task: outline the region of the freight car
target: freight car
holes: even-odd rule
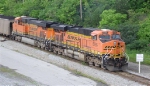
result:
[[[0,15],[0,34],[7,36],[10,36],[12,31],[12,23],[14,22],[14,18],[16,17],[8,16]]]
[[[4,30],[8,30],[6,31],[11,33],[8,34],[13,39],[18,41],[27,43],[55,53],[58,54],[71,57],[72,58],[86,62],[91,66],[96,66],[101,67],[110,71],[124,70],[126,69],[128,65],[127,58],[125,54],[125,42],[121,39],[120,34],[121,33],[113,30],[105,29],[85,28],[80,27],[82,26],[76,26],[61,24],[56,22],[39,20],[38,19],[24,16],[9,19],[5,16],[2,15],[0,16],[2,20],[0,23],[0,29],[1,29],[0,33],[5,34],[6,34]],[[2,21],[6,19],[10,21],[11,20],[13,21],[6,24],[3,24]]]

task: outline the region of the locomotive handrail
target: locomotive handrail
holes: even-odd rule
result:
[[[103,60],[104,62],[104,57],[110,53],[111,53],[112,49],[112,47],[110,51],[111,52],[106,53],[102,58],[102,63],[104,67],[104,63]],[[108,50],[108,49],[107,48],[107,50]]]
[[[109,54],[111,53],[112,49],[112,47],[110,51],[110,52],[105,54],[103,57],[104,57]],[[107,50],[108,52],[108,49]]]
[[[129,55],[128,57],[127,53],[124,52],[128,58],[127,62],[129,62]]]
[[[124,52],[128,59],[127,62],[129,62],[129,57],[125,51],[124,51],[122,47],[123,52]],[[121,38],[120,39],[123,41]]]
[[[123,52],[124,52],[128,59],[127,62],[129,62],[129,57],[125,51],[124,51],[122,47]]]

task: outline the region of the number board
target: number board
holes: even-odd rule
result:
[[[143,62],[144,56],[143,54],[136,54],[136,62]]]

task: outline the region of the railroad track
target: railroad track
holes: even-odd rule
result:
[[[120,76],[127,79],[140,83],[147,86],[150,86],[150,79],[140,76],[130,73],[126,71],[125,71],[111,72],[107,70],[106,70],[93,66],[92,68],[96,69],[109,73]]]
[[[130,73],[126,71],[125,71],[111,72],[107,70],[106,70],[93,66],[94,69],[96,69],[109,73],[120,76],[127,79],[140,83],[147,86],[150,86],[150,79],[140,76],[139,76],[135,74]]]
[[[121,76],[136,82],[138,82],[145,85],[150,86],[150,79],[140,76],[127,72],[118,72],[117,74]]]
[[[150,86],[150,79],[140,76],[127,72],[111,72],[98,67],[92,66],[92,68],[102,71],[116,75],[120,76],[127,79],[140,83],[144,85]],[[83,62],[72,58],[68,57],[65,56],[65,57],[61,55],[57,55],[59,56],[66,59],[76,62],[81,63],[79,64],[83,64],[84,63]],[[32,47],[36,48],[35,47],[25,43],[24,44],[28,46]],[[40,49],[43,51],[54,54],[54,53]],[[85,63],[84,65],[88,66],[87,65],[89,64]],[[9,38],[6,39],[9,40]],[[13,39],[12,41],[14,41]],[[15,42],[16,42],[16,41],[15,40]]]

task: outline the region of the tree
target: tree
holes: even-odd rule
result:
[[[79,18],[81,17],[75,17],[75,16],[80,14],[76,14],[79,12],[76,10],[80,10],[78,9],[80,5],[78,4],[80,4],[79,0],[78,1],[76,0],[64,0],[59,10],[57,10],[59,15],[56,16],[60,19],[60,21],[63,23],[72,24],[76,24],[76,22],[75,21]]]
[[[127,12],[130,8],[130,6],[129,1],[132,1],[130,0],[115,0],[114,9],[116,9],[117,12],[123,13],[127,14]]]
[[[139,38],[141,39],[148,40],[149,43],[150,41],[150,17],[148,17],[148,18],[143,21],[144,22],[140,22],[141,24],[140,25],[141,27],[138,33]]]
[[[106,6],[102,1],[98,0],[83,0],[83,25],[87,27],[98,27],[100,18],[100,16],[99,16],[103,11],[106,7]]]
[[[129,0],[130,8],[135,10],[143,8],[148,8],[149,10],[150,6],[149,3],[150,5],[150,0]]]
[[[137,34],[139,30],[140,26],[136,24],[132,24],[128,22],[125,23],[121,24],[120,23],[118,30],[120,33],[121,31],[121,38],[127,43],[125,44],[130,44],[134,42],[136,40],[138,40],[138,35]]]
[[[101,13],[103,14],[100,14],[100,17],[103,19],[99,22],[100,24],[99,28],[100,26],[100,28],[105,27],[112,27],[113,28],[118,27],[116,26],[122,23],[126,20],[127,16],[126,14],[116,13],[116,10],[111,9],[109,10],[105,10]]]
[[[41,17],[39,18],[44,17],[44,19],[48,19],[46,20],[50,19],[49,20],[57,21],[61,20],[59,19],[59,15],[62,14],[57,11],[61,10],[61,6],[64,1],[65,0],[52,0],[50,1],[46,2],[48,3],[44,3],[46,4],[45,8],[41,11],[39,15]]]
[[[0,0],[0,14],[3,14],[4,10],[4,4],[5,0]]]

